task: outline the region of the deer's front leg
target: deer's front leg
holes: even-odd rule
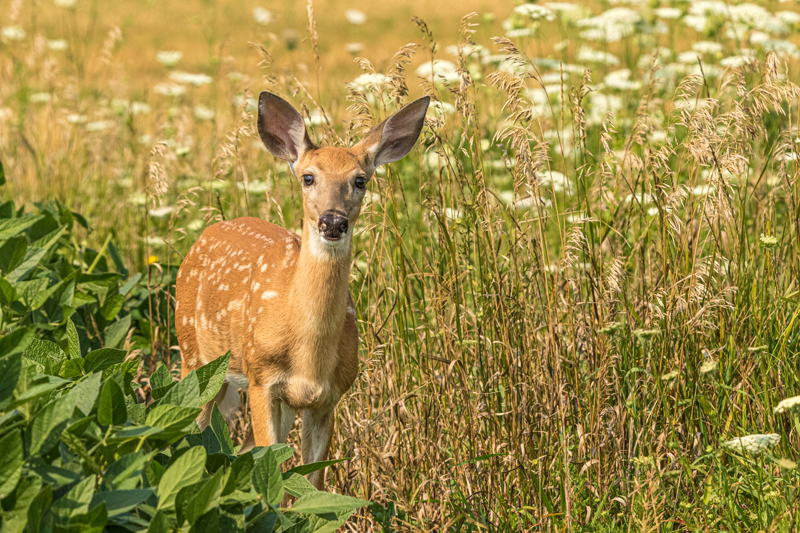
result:
[[[334,416],[333,409],[325,410],[315,410],[309,409],[304,411],[302,423],[302,453],[304,465],[326,460],[330,446],[333,432]],[[308,475],[309,481],[319,490],[323,489],[325,474],[325,469],[321,469]]]
[[[249,387],[249,397],[254,440],[256,446],[269,446],[278,442],[277,437],[281,420],[279,403],[274,396],[272,384],[268,383]]]

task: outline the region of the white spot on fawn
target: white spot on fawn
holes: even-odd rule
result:
[[[277,293],[274,291],[266,291],[262,294],[261,299],[264,300],[273,298],[277,296]]]

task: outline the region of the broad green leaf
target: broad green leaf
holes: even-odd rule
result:
[[[162,511],[157,511],[153,517],[148,528],[147,533],[171,533],[171,526],[170,521],[166,514]]]
[[[222,448],[222,452],[228,455],[233,455],[234,453],[233,445],[228,426],[216,403],[212,403],[212,407],[211,426]]]
[[[24,258],[26,253],[28,244],[27,239],[23,236],[16,236],[5,242],[0,248],[0,271],[5,274],[10,272],[19,265]]]
[[[254,460],[259,460],[267,450],[271,451],[274,455],[277,462],[281,464],[293,456],[295,451],[294,447],[292,445],[284,443],[280,443],[265,447],[258,447],[253,450],[252,453]]]
[[[186,407],[198,407],[200,404],[200,391],[196,372],[192,371],[183,379],[170,388],[160,401],[160,404],[169,404]]]
[[[104,331],[104,343],[107,348],[120,348],[127,335],[131,325],[131,315],[129,314],[124,317],[107,326]]]
[[[320,515],[312,515],[307,517],[308,531],[312,531],[315,533],[332,533],[338,530],[349,518],[353,514],[353,510],[330,513],[324,513]]]
[[[308,464],[300,465],[289,470],[289,472],[297,473],[301,475],[307,475],[311,473],[322,469],[335,464],[350,460],[351,458],[348,457],[335,460],[322,461]]]
[[[16,387],[20,373],[22,364],[22,358],[12,354],[4,357],[0,358],[0,407],[6,400],[10,399]]]
[[[68,340],[69,357],[76,359],[81,357],[81,349],[78,334],[74,324],[70,319],[68,319],[66,329]]]
[[[224,471],[220,468],[214,475],[194,485],[182,489],[176,499],[176,506],[180,524],[184,518],[191,524],[197,521],[199,517],[218,505],[221,492],[221,479]]]
[[[32,359],[43,365],[47,374],[56,374],[60,368],[61,362],[66,359],[66,355],[57,344],[46,340],[33,338],[25,351],[25,357]]]
[[[8,408],[14,408],[25,404],[32,400],[37,399],[48,394],[54,390],[62,388],[68,381],[56,376],[42,375],[37,377],[34,381],[29,383],[30,387],[23,390],[19,386],[17,392],[18,396],[8,405]],[[4,360],[0,358],[0,363]]]
[[[159,485],[160,481],[163,476],[165,469],[159,462],[155,461],[149,461],[145,468],[145,477],[147,481],[151,487],[155,487]]]
[[[88,353],[85,357],[84,370],[87,374],[94,372],[101,372],[114,365],[123,362],[126,355],[125,351],[112,348],[102,348]]]
[[[68,394],[51,401],[39,412],[33,418],[29,432],[29,455],[35,455],[41,453],[45,453],[58,443],[60,434],[67,426],[75,408],[75,397]]]
[[[88,510],[93,495],[95,484],[95,480],[94,476],[87,476],[74,486],[63,496],[52,504],[52,511],[58,524],[64,524],[68,523],[70,517],[85,514]]]
[[[231,475],[229,485],[233,485],[229,490],[227,486],[224,494],[228,494],[237,489],[243,491],[249,491],[251,486],[251,480],[254,463],[252,453],[249,452],[244,454],[238,455],[231,465]]]
[[[86,416],[90,415],[101,389],[102,381],[102,374],[96,373],[88,376],[80,381],[70,390],[69,394],[75,397],[75,406]]]
[[[174,505],[177,494],[182,488],[197,482],[201,479],[205,468],[206,456],[205,450],[201,447],[196,446],[190,448],[173,462],[166,470],[160,480],[156,492],[159,498],[158,509],[171,509]]]
[[[15,488],[21,476],[23,463],[23,451],[22,438],[19,430],[13,430],[0,440],[0,500],[9,495]]]
[[[0,304],[4,305],[9,306],[17,299],[17,293],[14,287],[4,278],[0,278]]]
[[[64,485],[74,483],[81,479],[82,475],[68,470],[45,463],[41,458],[29,458],[25,467],[37,474],[45,483],[56,485]]]
[[[130,289],[134,287],[142,277],[142,273],[137,273],[126,282],[119,290],[119,294],[123,295],[127,295]]]
[[[25,528],[28,521],[29,509],[39,493],[42,485],[42,480],[35,476],[21,478],[13,495],[13,508],[9,509],[3,509],[2,533],[22,533]]]
[[[132,478],[134,483],[144,469],[146,463],[152,456],[152,454],[145,454],[142,450],[138,450],[132,453],[123,454],[118,460],[109,465],[103,477],[106,484],[114,489],[122,488],[123,483]]]
[[[105,527],[108,523],[108,518],[109,514],[105,502],[100,502],[99,505],[90,505],[89,511],[85,514],[74,516],[69,520],[70,528],[71,531],[76,525],[82,533],[103,533]]]
[[[196,408],[183,407],[167,404],[162,405],[157,405],[148,412],[145,422],[146,425],[159,428],[170,431],[182,430],[192,423],[199,414],[202,409]]]
[[[45,277],[40,277],[29,280],[17,282],[16,284],[16,288],[19,298],[26,307],[30,310],[34,310],[33,303],[37,296],[43,291],[45,291],[49,283],[49,279]]]
[[[35,335],[35,327],[28,327],[26,328],[19,328],[0,338],[0,357],[4,357],[12,354],[23,353],[29,344],[33,339]]]
[[[127,419],[127,413],[124,394],[117,383],[112,379],[108,379],[103,386],[98,407],[97,416],[98,422],[103,425],[119,425],[124,424]]]
[[[105,303],[100,310],[100,313],[103,318],[108,321],[113,320],[121,309],[124,302],[124,295],[117,294],[107,299]]]
[[[216,533],[222,530],[221,529],[218,512],[216,509],[212,509],[202,516],[194,523],[190,529],[190,533]]]
[[[278,505],[283,497],[284,492],[282,475],[280,465],[276,460],[273,452],[268,447],[260,460],[256,463],[253,471],[252,478],[253,487],[262,496],[263,500],[273,506]]]
[[[156,400],[163,398],[167,391],[177,383],[173,378],[167,367],[163,364],[159,364],[155,372],[151,374],[150,379],[151,395]]]
[[[29,215],[18,218],[14,218],[5,220],[0,223],[0,241],[4,241],[12,237],[17,235],[34,224],[45,218],[45,215]]]
[[[109,516],[115,516],[128,511],[147,500],[153,493],[153,489],[132,489],[128,490],[116,490],[97,493],[92,497],[90,507],[93,507],[101,503],[105,503]]]
[[[316,491],[300,497],[292,506],[291,511],[296,513],[313,514],[335,513],[351,511],[371,504],[371,502],[348,496],[325,492]]]
[[[28,518],[27,531],[30,533],[38,533],[42,530],[42,526],[45,521],[48,512],[52,504],[52,489],[53,485],[46,484],[34,498],[28,509]]]
[[[2,161],[0,161],[0,186],[4,185],[6,183],[6,179]]]
[[[299,497],[311,492],[315,492],[317,490],[308,480],[305,476],[292,472],[283,473],[284,490],[294,497]]]
[[[47,236],[48,239],[41,247],[33,245],[29,247],[21,264],[6,276],[7,280],[13,283],[23,279],[34,269],[60,238],[66,230],[66,226],[62,226],[60,229]]]
[[[204,405],[213,399],[220,390],[225,379],[231,355],[229,351],[226,354],[197,369],[197,374],[200,390],[200,405]]]

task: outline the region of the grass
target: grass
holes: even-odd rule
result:
[[[0,60],[0,151],[12,197],[19,202],[55,197],[88,216],[97,230],[80,245],[97,248],[113,234],[131,270],[148,273],[156,310],[149,312],[151,338],[139,346],[148,362],[180,363],[167,304],[176,267],[205,225],[224,217],[259,216],[293,229],[300,227],[299,188],[287,169],[260,148],[248,99],[267,88],[288,97],[311,118],[323,112],[330,120],[312,120],[312,136],[322,143],[344,144],[409,98],[425,93],[454,107],[430,115],[419,149],[375,178],[357,232],[352,282],[362,340],[360,377],[340,405],[333,456],[354,458],[331,469],[331,489],[379,503],[396,514],[390,528],[405,531],[793,531],[798,527],[797,414],[772,412],[780,400],[798,395],[798,216],[798,63],[759,51],[758,61],[727,68],[719,60],[746,47],[714,27],[703,37],[670,22],[664,35],[640,32],[600,48],[615,55],[641,85],[615,89],[606,76],[615,69],[598,63],[590,77],[541,57],[574,65],[582,43],[575,23],[541,24],[535,37],[499,38],[512,4],[492,5],[495,21],[480,3],[363,6],[375,26],[346,26],[340,4],[314,5],[317,38],[307,38],[308,14],[291,3],[281,7],[279,22],[259,28],[245,6],[211,2],[196,7],[170,2],[148,6],[124,2],[116,13],[97,3],[52,13],[25,5],[16,20],[29,30],[27,41],[5,42]],[[173,98],[153,93],[169,72],[155,61],[155,51],[171,49],[186,53],[176,69],[210,74],[214,81]],[[676,55],[702,39],[722,43],[723,51],[702,55],[698,63],[652,71],[650,57],[659,45]],[[343,87],[362,72],[342,46],[364,41],[362,68],[390,74],[386,86]],[[436,56],[464,66],[459,79],[447,83],[415,76],[415,69]],[[749,434],[778,434],[781,441],[758,454],[733,451],[722,443]],[[68,55],[37,49],[32,28],[70,39]],[[467,46],[470,39],[507,59],[504,71]],[[380,531],[379,516],[360,513],[347,528]],[[146,102],[151,112],[137,115],[113,99]],[[395,50],[416,41],[410,64]],[[446,53],[446,45],[461,42],[460,59]],[[296,45],[281,32],[287,25],[298,32]],[[109,37],[112,24],[121,27],[122,41]],[[39,92],[51,95],[45,104],[30,101]],[[571,41],[561,53],[552,47],[567,37]],[[458,21],[473,8],[481,15]],[[207,121],[197,105],[215,113]]]

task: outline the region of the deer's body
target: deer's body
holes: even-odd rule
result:
[[[266,147],[276,156],[288,161],[296,175],[303,175],[304,217],[302,237],[268,222],[250,217],[221,222],[207,228],[182,262],[177,278],[175,319],[182,360],[182,376],[230,351],[231,358],[225,383],[214,401],[227,417],[239,406],[238,387],[247,387],[253,427],[242,449],[285,441],[298,410],[303,410],[302,445],[304,463],[325,460],[332,436],[334,407],[356,379],[358,368],[358,333],[348,284],[351,256],[352,228],[358,217],[366,183],[377,165],[399,159],[411,149],[421,129],[428,99],[421,99],[372,130],[363,141],[351,149],[314,146],[307,138],[301,117],[284,100],[263,92],[259,104],[259,130]],[[201,427],[209,425],[212,406],[209,402],[197,420]],[[311,473],[310,480],[321,489],[325,471]]]

